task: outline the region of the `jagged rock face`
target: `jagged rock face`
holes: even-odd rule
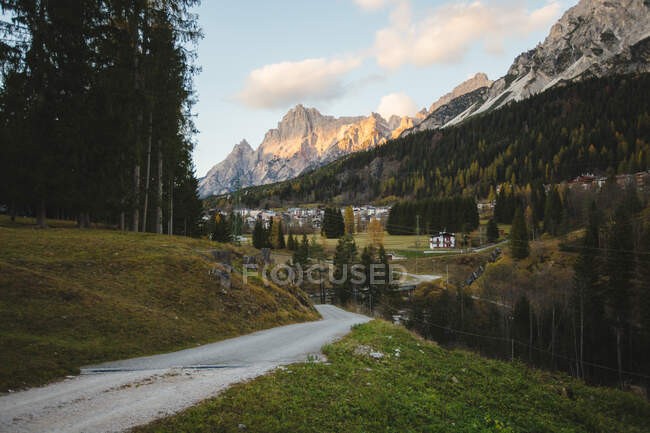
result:
[[[650,72],[650,0],[581,0],[576,6],[568,10],[552,28],[546,40],[535,48],[517,57],[505,76],[492,83],[485,74],[478,74],[460,85],[432,105],[429,111],[423,110],[413,118],[402,118],[394,116],[387,120],[374,113],[368,117],[336,118],[322,115],[315,108],[308,109],[300,105],[289,111],[275,129],[268,132],[259,148],[254,152],[246,142],[240,143],[226,159],[215,167],[199,182],[200,196],[223,193],[232,190],[234,179],[239,178],[242,186],[257,185],[284,180],[297,176],[306,169],[316,167],[346,154],[383,144],[386,140],[421,130],[440,128],[456,124],[473,115],[496,109],[513,100],[520,100],[564,82],[613,74]]]
[[[387,121],[376,112],[367,117],[346,117],[338,118],[323,115],[314,108],[308,108],[298,105],[287,113],[274,129],[268,131],[258,149],[254,150],[244,141],[236,146],[233,151],[225,160],[213,167],[199,183],[199,193],[201,197],[229,192],[233,189],[237,178],[242,186],[261,185],[280,181],[295,177],[307,169],[314,168],[350,153],[360,151],[380,145],[393,137],[393,132],[405,125],[412,125],[412,120],[408,121],[394,115]]]
[[[486,98],[489,91],[489,87],[481,87],[470,92],[457,97],[446,104],[440,106],[436,109],[418,124],[406,130],[401,134],[404,136],[416,132],[431,129],[442,128],[463,114],[471,111],[477,109]]]
[[[498,108],[514,100],[520,100],[564,82],[615,74],[650,71],[650,67],[648,50],[650,33],[650,2],[646,0],[581,0],[576,6],[568,10],[558,22],[554,25],[545,41],[534,49],[518,56],[506,75],[493,84],[485,102],[475,113],[479,113]]]
[[[199,183],[199,195],[204,196],[209,195],[209,191],[230,191],[235,187],[234,183],[238,178],[242,185],[252,185],[252,165],[255,158],[255,152],[246,140],[244,140],[236,145],[233,150],[226,159],[213,167]]]
[[[478,74],[472,79],[462,84],[433,104],[427,117],[413,128],[405,131],[402,135],[426,129],[441,128],[459,123],[473,115],[499,108],[511,101],[520,100],[565,82],[607,75],[650,71],[650,0],[581,0],[576,6],[568,10],[552,28],[547,38],[534,49],[520,55],[515,60],[505,76],[492,83],[482,74]]]
[[[448,104],[456,99],[481,88],[490,87],[493,82],[489,80],[487,75],[483,73],[477,73],[474,77],[462,83],[455,88],[454,88],[452,92],[448,93],[432,104],[427,114],[432,114],[441,107]]]

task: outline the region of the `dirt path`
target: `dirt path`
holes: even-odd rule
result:
[[[0,431],[25,433],[38,432],[119,432],[180,411],[216,395],[232,384],[257,377],[283,364],[305,360],[309,354],[318,353],[322,346],[346,334],[352,325],[369,321],[367,317],[347,312],[330,305],[317,306],[323,317],[321,321],[290,325],[271,329],[209,345],[172,353],[86,367],[81,370],[84,374],[50,385],[0,397]]]

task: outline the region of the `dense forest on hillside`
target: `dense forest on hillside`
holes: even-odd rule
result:
[[[470,232],[479,227],[479,218],[476,201],[472,198],[455,197],[442,199],[429,199],[414,201],[405,201],[399,202],[392,206],[389,215],[386,230],[392,235],[402,235],[417,234],[417,228],[422,233],[432,233],[441,231],[462,232]]]
[[[528,243],[527,232],[531,234],[536,230],[522,220],[523,236],[516,236],[514,222],[511,233],[509,251],[497,262],[488,264],[483,274],[469,287],[462,281],[446,282],[442,280],[420,287],[403,308],[413,308],[408,326],[421,334],[443,344],[468,346],[487,355],[508,359],[517,357],[537,367],[562,370],[595,383],[624,385],[630,383],[648,385],[650,381],[650,287],[650,202],[643,202],[632,188],[624,189],[611,182],[600,190],[585,191],[579,206],[587,212],[585,229],[556,238],[544,235],[541,241]],[[548,213],[544,219],[544,232],[551,234],[555,225]],[[578,203],[568,204],[566,195],[562,206],[566,211]],[[522,197],[515,212],[521,216],[524,201]],[[552,203],[554,193],[550,193],[546,203]],[[546,208],[553,214],[553,205]]]
[[[632,76],[617,76],[567,84],[483,115],[474,117],[455,127],[421,132],[391,141],[383,146],[354,154],[291,180],[274,184],[250,188],[244,191],[242,199],[248,206],[271,205],[305,202],[355,202],[381,199],[445,197],[461,194],[487,198],[495,185],[503,183],[525,185],[536,182],[559,183],[588,171],[629,173],[650,168],[650,74]]]
[[[94,222],[103,222],[137,231],[166,232],[180,234],[196,234],[201,210],[191,158],[194,128],[191,115],[193,100],[192,80],[196,70],[193,64],[193,52],[188,50],[201,35],[195,15],[189,12],[197,0],[175,0],[163,2],[111,0],[91,1],[7,1],[0,1],[0,126],[0,204],[9,206],[12,215],[36,216],[41,227],[46,226],[46,218],[76,219],[83,228]]]

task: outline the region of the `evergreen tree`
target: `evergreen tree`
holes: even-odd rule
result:
[[[343,306],[352,298],[354,288],[352,282],[351,267],[358,261],[356,244],[351,236],[344,236],[338,240],[333,260],[334,268],[334,277],[335,281],[333,285],[338,299]]]
[[[528,234],[522,209],[520,207],[516,209],[511,228],[510,244],[513,258],[518,259],[523,259],[528,257],[530,250],[528,240]]]
[[[549,192],[546,202],[544,217],[544,232],[555,236],[559,233],[561,225],[563,212],[562,202],[558,191],[556,187],[553,187]]]
[[[621,203],[616,209],[610,230],[606,258],[606,269],[608,281],[606,296],[611,322],[614,328],[616,340],[616,356],[619,375],[619,382],[623,382],[624,356],[623,346],[629,325],[632,287],[632,279],[634,275],[635,259],[633,251],[634,247],[632,224],[628,203]]]
[[[215,222],[212,240],[217,242],[224,243],[228,243],[232,241],[231,230],[232,225],[226,216],[223,216],[218,213],[215,217]]]
[[[296,242],[294,237],[292,231],[289,231],[289,233],[287,241],[287,248],[291,251],[296,251],[297,249]]]
[[[594,354],[586,353],[590,348],[598,345],[598,341],[607,331],[602,329],[603,307],[603,299],[600,285],[601,267],[599,260],[599,228],[600,220],[596,204],[592,202],[589,212],[589,220],[584,240],[574,267],[573,295],[571,300],[574,310],[574,328],[576,335],[575,342],[576,346],[575,351],[578,359],[576,371],[581,378],[586,376],[584,359],[594,359]]]
[[[285,239],[284,234],[283,224],[281,220],[278,221],[279,227],[279,249],[285,249],[286,247],[286,243]]]
[[[492,243],[497,241],[499,237],[499,232],[498,227],[495,221],[494,222],[494,218],[490,218],[487,224],[486,232],[488,243]]]
[[[257,218],[253,231],[252,238],[253,242],[253,246],[258,249],[266,248],[267,243],[266,236],[266,232],[261,218]]]
[[[303,234],[302,240],[296,251],[293,255],[293,261],[294,265],[298,265],[302,266],[303,270],[308,266],[309,262],[309,242],[307,238],[306,234]]]

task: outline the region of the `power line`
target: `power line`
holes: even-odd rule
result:
[[[618,369],[586,361],[581,361],[577,359],[555,353],[529,345],[513,338],[507,338],[474,333],[460,330],[448,326],[440,325],[426,321],[413,320],[409,318],[411,322],[419,323],[424,325],[431,326],[451,332],[480,338],[509,343],[516,343],[526,348],[528,348],[549,354],[554,357],[558,357],[573,362],[580,362],[583,364],[598,368],[615,372],[619,372]],[[634,376],[646,379],[650,379],[650,375],[646,375],[641,373],[626,371],[621,370],[621,373],[630,376]],[[382,302],[377,302],[381,305],[388,308],[393,311],[399,313],[400,311],[389,305]]]

